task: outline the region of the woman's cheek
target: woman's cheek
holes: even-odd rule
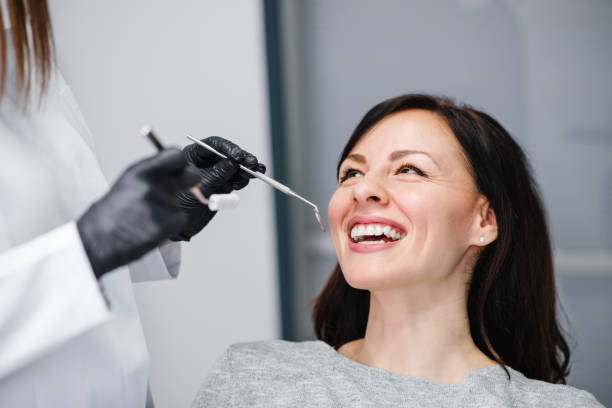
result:
[[[343,217],[343,215],[347,210],[348,206],[350,205],[349,194],[345,191],[338,189],[332,196],[329,203],[328,208],[328,215],[330,226],[330,231],[334,240],[341,229],[341,225]]]
[[[348,197],[347,191],[337,190],[332,196],[329,203],[328,208],[328,214],[331,227],[336,226],[341,223],[342,217],[342,213],[346,211],[345,209],[348,204],[347,195]]]
[[[432,209],[436,204],[435,202],[431,202],[423,193],[415,189],[411,189],[407,191],[402,191],[397,194],[393,194],[392,198],[400,212],[409,220],[413,221],[415,217],[426,213]]]

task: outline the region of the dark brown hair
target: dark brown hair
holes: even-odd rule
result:
[[[16,84],[18,95],[22,97],[24,108],[26,107],[32,91],[31,75],[36,72],[36,78],[40,85],[40,92],[38,96],[41,100],[48,86],[54,60],[54,44],[50,18],[46,0],[6,0],[8,10],[3,10],[0,5],[0,22],[4,22],[4,15],[8,12],[8,19],[11,25],[10,32],[14,57]],[[4,92],[9,58],[8,51],[7,36],[4,27],[0,32],[0,100]]]
[[[508,365],[530,378],[556,383],[564,383],[569,371],[570,350],[558,322],[556,306],[557,300],[549,235],[542,203],[525,154],[504,128],[489,115],[465,105],[457,105],[450,99],[426,95],[412,94],[389,99],[373,107],[359,123],[345,147],[338,163],[338,168],[362,136],[377,123],[388,115],[405,110],[420,109],[431,111],[445,119],[464,150],[478,189],[488,200],[495,213],[498,225],[498,238],[482,251],[473,271],[468,293],[468,312],[471,335],[476,346],[489,357],[503,366]],[[364,337],[368,318],[370,297],[369,291],[356,289],[349,286],[337,264],[325,286],[314,302],[313,321],[317,337],[336,348],[350,341]]]

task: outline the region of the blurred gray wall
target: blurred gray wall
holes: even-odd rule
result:
[[[343,145],[364,113],[381,100],[404,93],[423,92],[451,96],[490,113],[504,125],[528,153],[546,205],[556,253],[557,275],[561,301],[571,321],[567,328],[574,341],[573,368],[568,383],[592,391],[603,404],[612,406],[612,191],[612,5],[611,1],[526,1],[448,0],[432,2],[397,0],[281,0],[281,6],[289,144],[291,185],[325,210],[336,185],[335,166]],[[289,221],[293,229],[294,256],[292,267],[294,321],[289,322],[293,339],[313,338],[308,302],[318,293],[336,261],[329,237],[321,234],[309,211],[295,204]]]
[[[268,110],[261,2],[251,0],[215,1],[189,0],[174,2],[156,0],[104,1],[61,0],[50,2],[60,67],[73,90],[95,138],[105,172],[111,181],[132,161],[154,153],[153,148],[137,133],[143,124],[152,124],[166,144],[186,145],[185,133],[200,136],[219,135],[232,139],[269,164]],[[208,369],[230,343],[275,338],[279,335],[276,277],[275,240],[272,195],[268,186],[253,181],[248,188],[239,193],[241,202],[237,209],[219,214],[199,236],[183,246],[183,266],[178,280],[138,284],[134,287],[149,348],[152,392],[158,408],[188,407]]]

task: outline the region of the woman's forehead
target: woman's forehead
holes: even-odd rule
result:
[[[393,152],[406,150],[425,153],[431,156],[437,163],[441,164],[450,161],[464,162],[463,150],[454,134],[444,119],[438,114],[423,110],[409,110],[395,113],[384,118],[366,132],[348,155],[359,155],[368,158],[393,157]]]

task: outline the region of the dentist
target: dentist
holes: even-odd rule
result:
[[[199,203],[186,189],[197,185],[205,196],[215,193],[225,193],[245,187],[249,178],[238,170],[237,162],[257,171],[266,171],[255,157],[227,140],[215,137],[207,139],[208,143],[232,159],[219,159],[197,145],[190,145],[183,150],[169,149],[131,165],[110,188],[98,164],[92,138],[70,91],[53,63],[53,38],[46,0],[2,0],[0,6],[4,27],[0,37],[0,407],[144,407],[147,403],[148,358],[146,346],[130,282],[177,277],[180,261],[180,241],[187,241],[207,224],[215,214]]]

